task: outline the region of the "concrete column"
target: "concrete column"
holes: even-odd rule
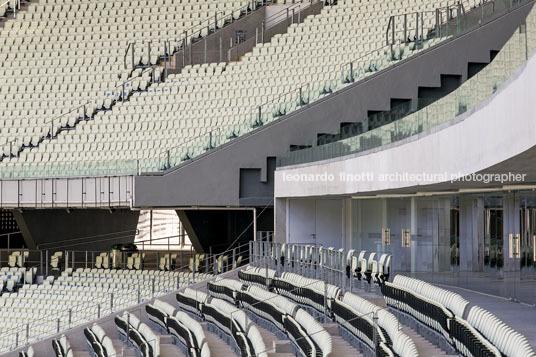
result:
[[[343,248],[347,251],[352,249],[353,244],[352,240],[353,232],[353,220],[352,209],[353,207],[351,198],[347,198],[343,200],[343,208],[344,210],[343,215],[344,241]]]
[[[482,240],[484,232],[483,209],[483,202],[482,198],[464,197],[460,197],[459,205],[460,233],[460,271],[481,271],[481,262],[479,245]]]
[[[518,258],[510,259],[509,238],[509,234],[520,234],[520,214],[519,210],[520,206],[520,201],[518,195],[512,194],[506,194],[503,199],[503,254],[504,260],[503,271],[516,271],[520,270],[519,260]]]
[[[411,243],[410,247],[411,251],[411,267],[410,265],[411,272],[415,272],[417,268],[417,253],[418,249],[417,245],[418,225],[418,216],[417,201],[415,197],[412,197],[410,204],[410,225]]]
[[[287,225],[288,223],[287,218],[287,214],[288,200],[284,198],[275,198],[274,217],[274,229],[275,233],[274,242],[277,243],[284,243],[288,241],[287,232]]]

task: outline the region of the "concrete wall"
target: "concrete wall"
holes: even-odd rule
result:
[[[275,197],[305,197],[323,195],[345,195],[418,187],[417,189],[443,183],[445,187],[457,187],[460,183],[450,183],[451,177],[460,173],[464,175],[489,170],[493,173],[512,171],[519,174],[526,174],[523,184],[536,182],[536,173],[529,169],[534,165],[526,166],[526,158],[523,154],[536,145],[536,114],[531,100],[536,81],[536,56],[532,56],[524,66],[490,98],[469,111],[448,122],[413,137],[382,147],[358,154],[321,162],[280,169],[276,171]],[[395,180],[380,180],[381,175],[394,175],[403,173],[416,174],[437,174],[420,181],[402,178]],[[333,174],[333,181],[312,180],[288,180],[289,175],[319,175],[327,173]],[[364,172],[370,174],[374,179],[364,181],[341,179],[340,173],[359,175]],[[519,170],[512,170],[511,165],[499,165],[509,159],[515,160],[518,155],[522,157],[522,164]]]
[[[245,168],[261,169],[261,176],[266,177],[266,157],[275,156],[287,150],[292,144],[302,144],[311,140],[319,133],[337,131],[341,122],[351,122],[359,118],[365,118],[368,110],[390,109],[390,98],[416,98],[419,86],[435,87],[440,85],[440,74],[445,73],[467,76],[467,62],[489,62],[490,50],[499,50],[530,11],[530,6],[525,6],[497,20],[492,24],[486,25],[457,39],[448,41],[440,46],[424,52],[420,55],[383,72],[379,73],[299,110],[253,132],[160,175],[146,175],[137,177],[135,182],[136,190],[134,205],[138,207],[152,206],[169,207],[198,205],[203,206],[240,206],[240,169]],[[300,188],[294,192],[286,191],[283,195],[292,195],[302,192],[305,196],[313,191]],[[269,195],[261,204],[274,197]],[[247,204],[254,205],[254,201]]]
[[[30,209],[26,210],[14,210],[13,212],[18,225],[22,232],[27,247],[31,249],[45,249],[88,250],[92,251],[109,250],[110,246],[116,243],[130,243],[134,241],[139,215],[139,211],[132,211],[128,209],[107,210],[101,209],[77,209],[68,211],[64,209]]]

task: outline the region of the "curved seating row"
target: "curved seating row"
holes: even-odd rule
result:
[[[201,317],[208,322],[214,325],[221,332],[231,338],[230,342],[235,345],[235,348],[240,355],[244,357],[267,357],[267,350],[261,335],[257,328],[248,319],[244,311],[238,309],[233,305],[224,300],[208,296],[204,293],[191,289],[185,289],[185,291],[177,294],[177,300],[180,307]]]
[[[411,315],[421,322],[442,335],[451,343],[448,321],[454,318],[455,314],[438,301],[428,298],[416,292],[409,288],[400,285],[396,282],[392,283],[386,282],[381,287],[382,293],[388,305],[394,307]],[[400,280],[397,275],[394,280]]]
[[[341,326],[364,343],[373,350],[382,351],[382,355],[389,356],[394,355],[411,357],[418,356],[418,351],[412,339],[401,331],[399,329],[399,324],[397,319],[393,314],[366,300],[354,294],[347,292],[343,297],[341,301],[335,300],[333,306],[333,312],[335,319]],[[377,340],[375,344],[374,340],[374,329],[376,328]],[[373,320],[375,316],[377,319],[377,326]]]
[[[264,293],[266,299],[276,299],[273,295],[287,297],[299,304],[306,305],[334,317],[337,322],[351,334],[373,350],[382,351],[386,355],[396,354],[400,356],[414,356],[419,355],[414,343],[409,337],[399,330],[399,323],[395,316],[376,305],[351,293],[347,293],[341,298],[341,290],[337,286],[326,284],[321,280],[304,277],[298,274],[285,272],[281,277],[272,277],[272,286],[279,295],[268,292]],[[379,337],[377,344],[374,344],[374,323],[372,319],[372,313],[377,314],[379,327],[376,331]],[[267,318],[281,329],[281,324],[277,323],[281,318],[274,310],[269,313],[276,315],[276,319]],[[226,285],[230,291],[237,288],[225,280],[218,285]],[[249,297],[247,293],[239,292],[242,301]],[[327,311],[324,311],[324,299],[326,303]],[[257,304],[265,304],[260,299]],[[252,288],[247,288],[248,293]],[[229,298],[234,295],[228,294]]]
[[[193,357],[210,357],[211,352],[207,343],[205,334],[200,323],[191,318],[187,313],[177,310],[171,305],[165,302],[156,299],[153,304],[146,305],[146,311],[151,321],[161,330],[172,335],[175,344],[183,349],[186,355]]]
[[[262,287],[268,287],[272,286],[273,279],[275,278],[277,272],[273,269],[256,267],[249,264],[245,269],[238,272],[238,276],[240,280],[245,282],[249,284],[253,284]]]
[[[439,333],[459,352],[465,356],[536,356],[526,338],[509,327],[492,314],[476,306],[472,307],[468,313],[466,311],[469,303],[458,294],[434,286],[420,280],[397,275],[392,283],[387,282],[381,286],[381,290],[388,305],[412,316],[416,319]],[[467,319],[463,318],[467,313]]]
[[[325,283],[324,281],[317,279],[307,278],[295,273],[284,272],[280,278],[273,278],[273,285],[276,292],[293,300],[300,304],[306,305],[314,308],[322,313],[326,313],[325,309],[331,310],[332,302],[338,298],[340,294],[340,288],[334,285]],[[327,306],[324,306],[325,302]]]
[[[179,307],[184,310],[194,314],[202,318],[202,305],[207,302],[208,296],[206,293],[196,290],[187,288],[182,292],[176,293],[176,297]]]
[[[126,312],[121,316],[116,316],[114,320],[118,330],[121,339],[134,346],[143,357],[160,357],[160,339],[149,326],[139,320],[135,315]]]
[[[90,352],[92,352],[92,356],[99,357],[114,357],[117,355],[111,339],[107,336],[103,329],[99,325],[95,324],[91,327],[85,328],[84,333],[88,347]]]
[[[285,297],[271,292],[255,285],[248,286],[232,279],[221,279],[213,283],[208,283],[209,295],[218,296],[224,295],[225,299],[250,311],[261,318],[272,323],[278,329],[285,332],[289,338],[301,353],[306,356],[321,356],[326,357],[331,355],[332,349],[331,335],[310,315],[296,304]]]
[[[481,333],[487,339],[500,350],[503,355],[515,357],[536,356],[535,352],[530,345],[525,336],[515,331],[498,318],[493,314],[477,306],[473,306],[469,312],[467,318],[467,322]]]

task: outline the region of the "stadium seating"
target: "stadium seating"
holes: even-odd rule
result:
[[[341,300],[336,300],[332,305],[336,321],[346,330],[373,350],[377,349],[381,345],[382,350],[388,355],[395,354],[401,356],[418,356],[417,349],[413,341],[398,328],[399,323],[395,316],[376,305],[354,294],[347,292]],[[375,345],[374,338],[374,329],[376,329],[378,340]],[[377,317],[377,328],[373,319]]]
[[[209,298],[205,293],[187,288],[184,292],[177,294],[177,299],[180,308],[192,313],[210,323],[216,327],[216,332],[231,344],[239,355],[251,357],[256,356],[263,357],[267,357],[267,349],[257,328],[248,319],[244,311],[238,309],[224,300],[216,298]]]
[[[132,62],[123,60],[129,44],[134,43],[134,64],[155,65],[164,53],[166,45],[168,54],[176,51],[182,42],[185,30],[191,30],[185,44],[200,36],[208,34],[207,27],[199,28],[202,23],[219,15],[217,28],[243,14],[246,6],[258,6],[250,1],[209,1],[202,4],[195,1],[176,2],[160,0],[109,3],[101,1],[89,4],[81,0],[73,1],[56,0],[31,5],[14,19],[8,20],[0,33],[0,58],[5,65],[0,73],[4,83],[0,92],[0,103],[4,116],[10,118],[1,124],[0,144],[4,145],[9,139],[18,138],[15,144],[5,148],[4,155],[17,154],[22,147],[38,145],[42,138],[58,134],[60,128],[73,127],[78,121],[92,117],[97,110],[110,108],[114,100],[126,98],[133,90],[145,89],[150,82],[150,71],[145,71],[142,76],[123,85],[127,79],[136,77],[141,71],[133,71]],[[34,153],[22,156],[31,161],[39,161],[48,157],[35,158]],[[65,115],[52,124],[52,119]],[[73,24],[77,24],[76,31],[72,31]],[[21,106],[30,102],[31,106]]]
[[[74,355],[70,345],[69,341],[65,335],[63,335],[58,339],[52,340],[52,344],[56,357],[74,357]]]
[[[469,303],[460,296],[447,290],[436,287],[420,280],[397,275],[392,283],[386,282],[381,289],[387,304],[393,308],[409,314],[419,321],[442,334],[449,343],[465,356],[532,356],[536,355],[525,337],[513,330],[492,314],[477,306],[473,306],[468,313],[466,311]]]
[[[244,282],[249,284],[253,284],[262,287],[269,287],[273,285],[273,280],[276,274],[276,271],[272,269],[256,267],[249,264],[245,269],[238,272],[239,279]]]
[[[29,341],[33,342],[71,327],[88,322],[117,310],[143,302],[155,296],[160,296],[176,289],[178,283],[183,286],[195,281],[202,281],[210,276],[206,274],[196,274],[195,278],[188,273],[178,272],[91,269],[78,269],[73,272],[64,271],[56,280],[51,276],[46,278],[42,284],[23,284],[14,280],[12,289],[18,291],[0,296],[0,333],[2,337],[0,341],[0,351],[10,350],[17,340],[17,333],[26,335],[26,325],[29,325]],[[15,275],[19,280],[24,275]]]
[[[333,301],[338,300],[341,291],[339,287],[331,284],[328,284],[321,280],[308,278],[302,276],[294,273],[284,272],[279,278],[275,278],[273,284],[276,292],[281,295],[289,298],[303,305],[306,305],[314,308],[320,312],[327,313],[326,309],[331,310]]]
[[[144,170],[154,170],[175,165],[208,149],[250,131],[253,126],[263,124],[343,87],[348,80],[341,81],[341,67],[352,60],[361,59],[351,77],[361,79],[437,42],[433,39],[423,45],[404,44],[394,57],[386,51],[384,40],[385,26],[390,16],[418,10],[425,13],[424,27],[430,29],[435,19],[434,9],[446,5],[446,1],[413,0],[410,6],[400,0],[387,3],[381,2],[340,1],[334,6],[324,8],[321,14],[308,17],[303,23],[291,25],[286,34],[274,36],[270,43],[259,44],[239,62],[197,65],[185,68],[180,74],[170,75],[165,82],[151,85],[145,93],[133,92],[127,102],[117,102],[110,111],[94,112],[101,108],[110,108],[113,100],[125,97],[123,91],[114,91],[120,82],[112,79],[121,71],[122,51],[117,50],[118,41],[107,42],[103,50],[92,49],[84,50],[83,61],[96,61],[96,52],[103,61],[83,74],[65,73],[60,84],[45,82],[34,87],[23,81],[6,87],[6,112],[20,114],[22,119],[7,119],[3,131],[19,139],[14,148],[4,143],[4,155],[16,155],[22,146],[34,146],[52,130],[56,136],[60,127],[75,126],[73,130],[62,131],[55,140],[43,142],[36,148],[22,151],[20,157],[6,158],[1,163],[10,167],[6,174],[31,171],[35,175],[59,175],[58,168],[62,168],[63,174],[72,175],[80,168],[114,172],[134,167]],[[38,36],[34,34],[30,38],[40,39],[36,47],[50,48],[55,57],[48,59],[30,60],[32,69],[39,78],[57,78],[36,68],[63,61],[65,66],[79,66],[75,58],[59,60],[71,50],[48,43],[57,39],[55,34]],[[104,33],[72,35],[60,34],[85,11],[85,5],[72,4],[74,18],[56,20],[64,25],[58,36],[72,37],[73,42],[66,42],[64,46],[75,46],[88,35],[92,38],[88,45],[95,44],[93,38],[115,31],[115,25],[100,25]],[[95,101],[96,105],[86,110],[85,116],[91,115],[93,120],[79,122],[82,108],[73,117],[65,116],[61,123],[51,129],[47,121],[55,114],[60,114],[63,102],[77,105],[88,100]],[[31,113],[13,106],[14,91],[35,92],[36,108]],[[103,3],[97,11],[101,16],[113,18],[121,9],[108,9],[114,4]],[[26,18],[12,23],[10,30],[32,29]],[[149,73],[145,72],[142,82],[125,88],[128,94],[147,85]],[[51,91],[62,99],[44,100],[42,93]],[[37,17],[49,9],[48,3],[36,9],[32,15]],[[281,95],[305,87],[299,98]],[[52,102],[55,109],[42,109],[41,101]],[[27,69],[17,70],[18,78],[28,78]],[[5,46],[13,53],[14,46],[22,46],[22,55],[27,48],[25,44]],[[179,145],[183,147],[164,156],[165,151]],[[156,21],[149,26],[163,25],[168,23]],[[258,108],[267,102],[261,109],[261,118],[257,116]],[[205,105],[208,99],[212,102],[210,109]],[[33,124],[35,111],[39,120]],[[55,172],[50,163],[58,164]],[[142,18],[141,14],[130,19]],[[321,57],[312,53],[324,53]]]
[[[181,348],[186,355],[192,356],[209,357],[210,352],[203,329],[199,323],[193,319],[186,313],[179,311],[169,304],[156,299],[154,303],[146,305],[146,310],[150,320],[153,322],[157,329],[165,333],[169,332],[173,336],[175,344]]]
[[[530,356],[536,356],[535,352],[527,341],[526,337],[515,331],[491,313],[477,306],[473,306],[470,310],[467,317],[467,323],[469,324],[477,330],[494,346],[499,350],[502,355],[515,357]]]
[[[136,348],[142,356],[153,357],[160,357],[160,340],[159,336],[155,334],[149,326],[142,322],[133,314],[126,312],[121,316],[116,316],[114,320],[121,339]]]
[[[32,346],[31,346],[26,350],[28,351],[23,351],[19,352],[19,357],[34,357],[35,355],[34,350]]]
[[[116,356],[116,351],[111,340],[100,326],[95,324],[91,327],[85,328],[84,333],[89,349],[93,354],[91,355],[98,357],[109,357]]]

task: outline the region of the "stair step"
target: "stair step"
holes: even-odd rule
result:
[[[414,342],[416,346],[420,356],[428,356],[432,357],[439,356],[453,356],[448,354],[416,332],[416,331],[405,325],[401,324],[403,332],[407,334]]]

